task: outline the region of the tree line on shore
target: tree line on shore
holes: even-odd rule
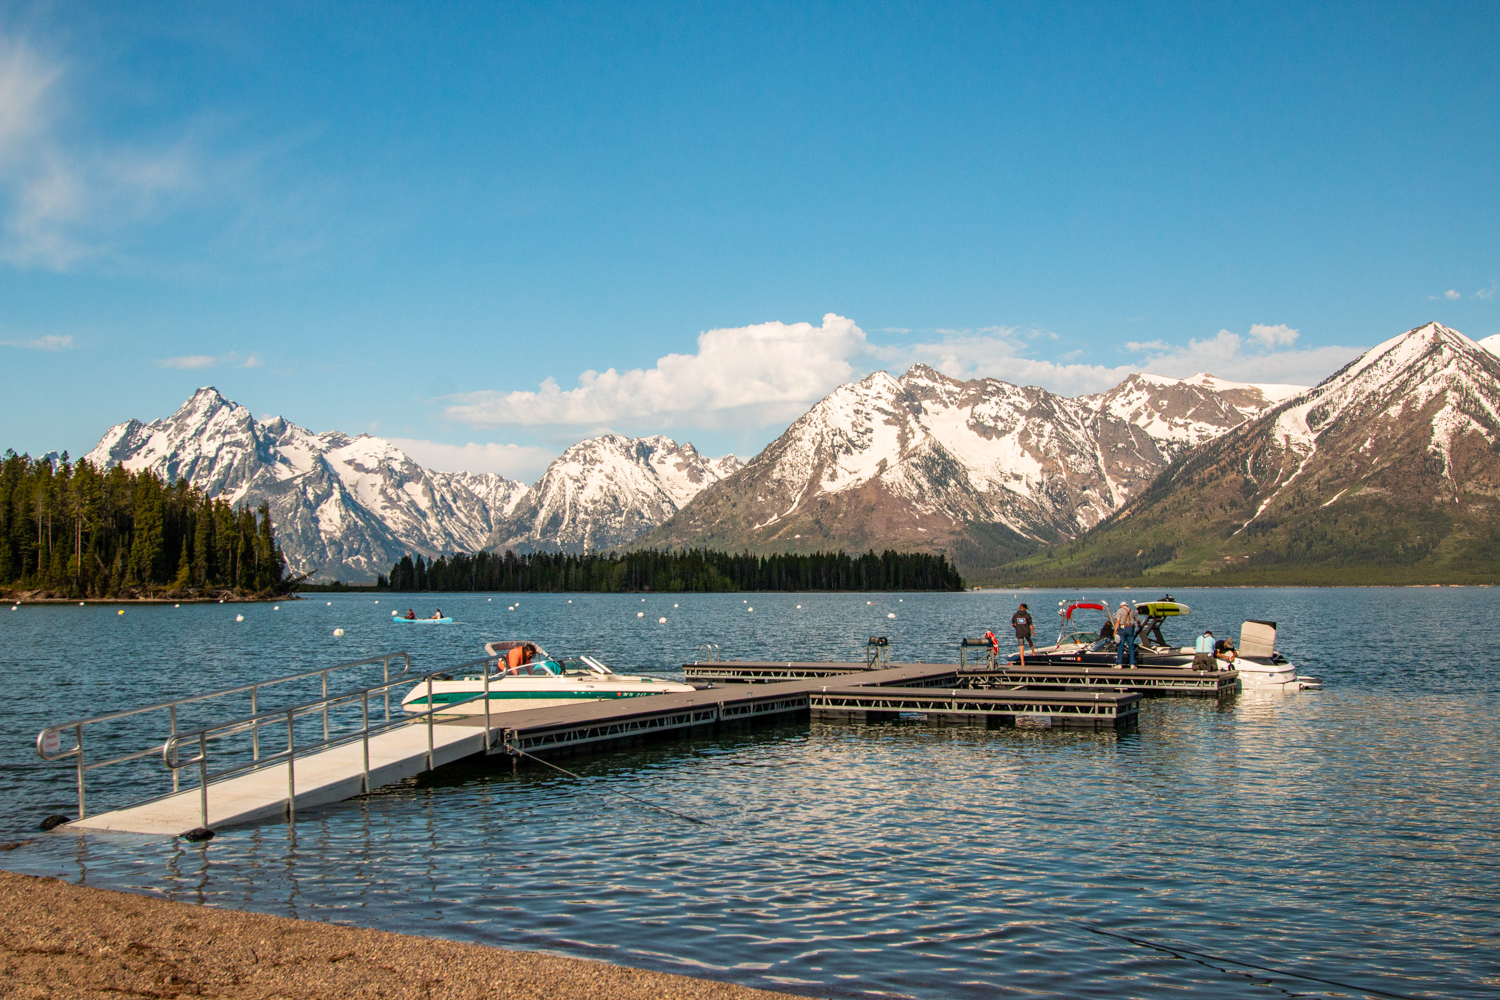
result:
[[[8,450],[0,464],[0,587],[68,598],[199,597],[228,592],[236,596],[279,591],[284,585],[285,564],[266,505],[235,508],[223,499],[212,499],[184,481],[168,484],[151,471],[132,471],[120,466],[102,471],[83,459],[71,463],[66,455],[34,459]]]
[[[378,579],[378,586],[398,591],[601,592],[870,591],[955,591],[964,589],[964,581],[945,555],[873,551],[852,556],[843,552],[759,556],[695,549],[666,551],[649,550],[621,553],[480,553],[440,556],[430,561],[408,555]]]

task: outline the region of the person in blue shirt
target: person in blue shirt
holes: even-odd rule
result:
[[[1217,671],[1217,663],[1214,653],[1215,640],[1212,632],[1206,630],[1195,642],[1195,653],[1191,668],[1195,670],[1212,671]]]

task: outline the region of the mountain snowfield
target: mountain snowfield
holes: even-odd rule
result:
[[[314,434],[281,418],[257,422],[248,411],[210,387],[199,390],[172,416],[146,425],[135,419],[112,427],[86,457],[91,463],[149,469],[170,480],[184,479],[233,503],[268,503],[290,570],[317,578],[370,583],[404,555],[479,551],[499,538],[513,547],[569,549],[620,544],[663,521],[696,490],[739,466],[733,456],[718,460],[702,459],[693,449],[659,437],[637,442],[614,435],[577,445],[559,459],[570,487],[558,488],[559,471],[551,467],[534,489],[498,475],[436,472],[421,467],[388,441],[367,435],[353,437],[337,432]],[[544,518],[551,535],[542,536],[517,512],[522,508],[534,518]]]
[[[839,388],[817,404],[739,472],[710,487],[643,541],[648,545],[694,545],[760,551],[885,547],[948,551],[971,570],[1008,552],[1021,552],[1043,542],[1075,537],[1112,514],[1177,456],[1305,390],[1299,386],[1238,384],[1200,373],[1185,380],[1134,374],[1106,393],[1070,398],[1035,387],[1020,387],[995,379],[955,380],[919,364],[898,379],[883,371]]]

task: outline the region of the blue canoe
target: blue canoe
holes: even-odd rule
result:
[[[406,624],[445,624],[454,622],[451,617],[436,618],[420,618],[410,619],[399,616],[393,616],[391,620],[394,622]]]

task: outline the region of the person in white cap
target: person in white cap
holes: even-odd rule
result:
[[[1118,642],[1117,651],[1117,666],[1122,666],[1128,648],[1131,668],[1138,667],[1136,640],[1136,633],[1139,620],[1134,610],[1128,602],[1122,601],[1114,617],[1115,631]]]

